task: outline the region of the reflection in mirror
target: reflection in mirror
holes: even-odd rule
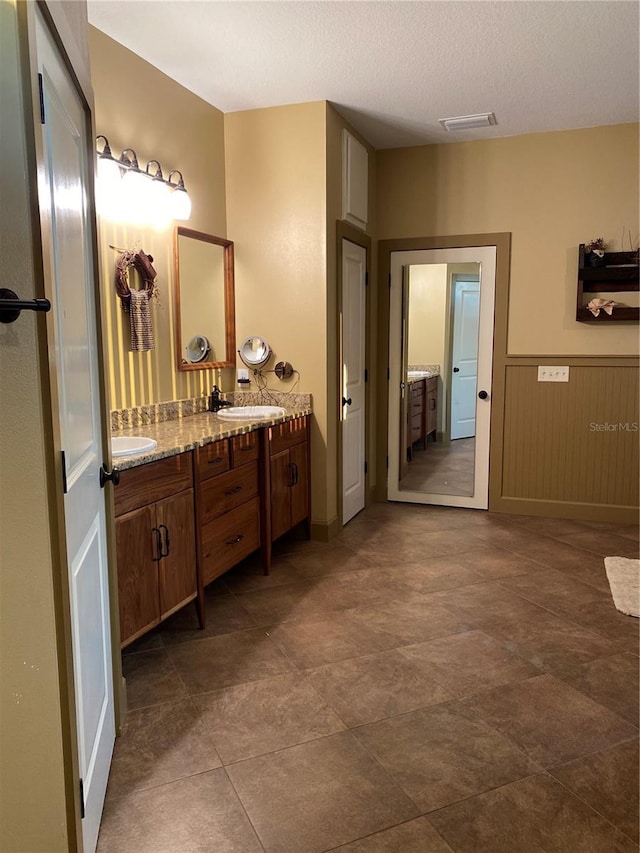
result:
[[[435,263],[406,266],[403,284],[403,311],[402,366],[404,387],[401,402],[400,490],[472,497],[474,493],[476,399],[480,287],[480,263]]]
[[[178,226],[175,235],[176,346],[178,370],[199,370],[208,368],[233,366],[235,345],[234,272],[233,242],[227,240]]]
[[[259,336],[250,336],[243,341],[238,352],[243,363],[249,367],[260,367],[265,365],[268,361],[271,355],[271,349],[267,341],[263,338]]]

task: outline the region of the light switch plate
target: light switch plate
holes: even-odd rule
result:
[[[546,365],[544,366],[538,366],[538,382],[569,382],[569,366],[554,366]]]

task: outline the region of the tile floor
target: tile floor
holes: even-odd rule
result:
[[[251,558],[207,589],[207,629],[199,632],[193,607],[188,607],[134,645],[123,657],[130,706],[124,731],[116,746],[99,843],[99,853],[307,853],[338,850],[344,853],[627,853],[638,850],[638,621],[617,613],[609,597],[603,555],[637,556],[638,534],[633,528],[397,504],[378,504],[358,515],[331,544],[281,540],[269,578]]]
[[[423,448],[420,442],[413,446],[412,459],[399,485],[400,490],[411,491],[422,491],[437,494],[472,496],[474,491],[475,437],[463,439],[458,439],[445,444],[428,440]]]

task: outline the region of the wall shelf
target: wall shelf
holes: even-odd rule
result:
[[[585,265],[585,245],[580,243],[579,249],[576,318],[577,322],[598,323],[623,322],[640,322],[640,308],[636,307],[620,306],[614,307],[612,316],[602,310],[597,318],[586,307],[591,298],[590,294],[599,293],[614,293],[637,292],[639,288],[639,278],[638,253],[634,251],[624,252],[605,252],[605,265],[601,267],[593,267]],[[634,264],[631,266],[621,266],[619,265]]]

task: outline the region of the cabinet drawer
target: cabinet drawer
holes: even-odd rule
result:
[[[420,381],[412,383],[411,388],[411,395],[412,399],[423,398],[425,391],[425,385],[424,380],[420,380]]]
[[[231,448],[232,466],[235,468],[257,460],[259,453],[259,431],[254,431],[250,433],[231,437]]]
[[[193,486],[192,453],[188,452],[129,469],[120,472],[120,481],[114,492],[116,517],[137,508],[148,505]]]
[[[250,499],[258,494],[258,476],[257,463],[253,462],[210,479],[201,485],[199,497],[199,519],[201,524],[206,524]]]
[[[292,446],[300,443],[306,440],[307,434],[307,417],[302,417],[270,427],[269,430],[270,454],[273,455]]]
[[[230,459],[228,439],[223,439],[201,447],[196,450],[196,465],[198,476],[201,481],[230,469]]]
[[[411,403],[411,411],[413,415],[419,414],[423,411],[424,399],[422,396],[418,398],[412,398]]]
[[[202,528],[202,565],[203,583],[207,584],[243,559],[259,547],[260,543],[259,522],[259,503],[257,497]]]
[[[423,438],[422,420],[421,416],[413,416],[411,424],[411,441],[414,442],[422,438]]]

